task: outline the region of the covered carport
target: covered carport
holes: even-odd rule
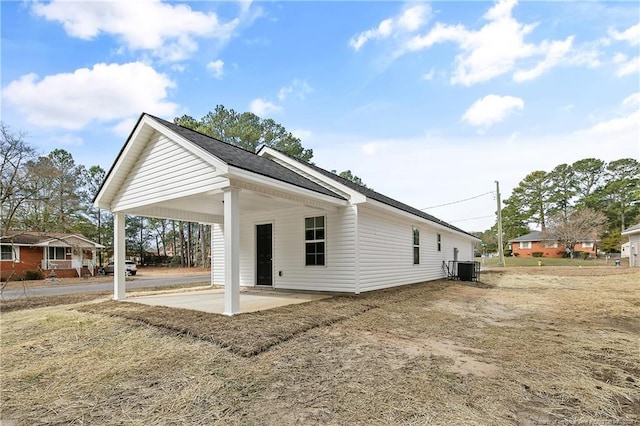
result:
[[[240,312],[240,281],[239,277],[240,235],[240,215],[258,210],[263,212],[301,205],[329,211],[346,205],[346,200],[337,194],[271,160],[147,114],[142,114],[107,175],[93,202],[96,207],[110,210],[114,217],[114,299],[119,300],[126,298],[125,262],[125,215],[134,215],[212,224],[212,245],[214,244],[213,229],[217,229],[224,239],[224,315],[233,315]],[[214,284],[212,267],[211,283]]]

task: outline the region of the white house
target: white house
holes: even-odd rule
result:
[[[640,260],[639,256],[640,246],[640,223],[637,224],[626,229],[620,234],[625,235],[629,237],[629,246],[628,250],[629,260],[629,266],[634,267],[632,266],[640,267]]]
[[[264,147],[256,154],[147,114],[142,114],[106,177],[94,201],[95,206],[114,212],[114,255],[116,268],[114,276],[114,299],[125,298],[124,249],[124,218],[126,214],[175,219],[212,224],[212,284],[225,284],[225,315],[239,313],[239,286],[269,286],[273,288],[357,293],[446,277],[444,262],[452,260],[473,260],[473,245],[478,239],[458,228],[414,208],[351,182],[316,166],[298,161],[274,149]]]
[[[621,258],[629,258],[630,244],[630,242],[626,242],[621,245]]]

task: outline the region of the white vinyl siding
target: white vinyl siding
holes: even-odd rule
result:
[[[428,223],[420,224],[420,241],[431,243],[422,244],[419,256],[420,264],[414,266],[410,260],[413,256],[413,245],[408,243],[412,238],[412,226],[410,222],[401,220],[398,216],[360,205],[358,211],[360,263],[359,279],[361,292],[437,279],[445,277],[443,263],[452,260],[454,247],[459,247],[459,260],[473,260],[473,242],[469,239],[451,232],[430,227]],[[438,243],[438,234],[442,235]],[[442,251],[437,251],[439,245]]]
[[[149,142],[140,155],[136,163],[122,185],[113,202],[113,209],[124,209],[128,207],[143,204],[149,204],[174,198],[183,197],[190,193],[204,192],[216,174],[213,166],[164,136],[155,135]]]
[[[355,292],[355,211],[351,208],[339,208],[335,211],[324,212],[325,224],[325,266],[315,267],[305,266],[305,217],[320,216],[320,210],[300,206],[269,212],[241,215],[240,232],[240,286],[254,286],[256,273],[256,246],[255,225],[259,223],[273,223],[273,288],[345,292]],[[224,243],[222,225],[214,225],[213,229],[214,283],[224,285]]]

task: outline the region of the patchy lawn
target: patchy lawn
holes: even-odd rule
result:
[[[557,422],[575,424],[634,424],[640,421],[640,275],[626,268],[542,268],[511,269],[483,274],[480,286],[444,280],[356,296],[344,296],[233,317],[101,300],[70,305],[45,307],[2,314],[2,422],[21,424],[56,423],[142,424],[173,423],[208,424],[217,421],[226,424],[537,424]]]

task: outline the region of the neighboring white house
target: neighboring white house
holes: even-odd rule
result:
[[[623,230],[621,234],[629,237],[629,247],[628,251],[629,257],[629,266],[633,266],[640,267],[640,259],[639,255],[640,247],[640,223]]]
[[[629,258],[630,247],[630,243],[628,242],[627,242],[621,245],[621,258]]]
[[[124,259],[124,214],[176,219],[212,224],[212,284],[225,284],[225,315],[239,313],[239,286],[270,286],[274,288],[357,293],[446,277],[443,263],[451,260],[472,261],[477,238],[456,227],[414,208],[351,182],[316,166],[298,161],[274,149],[264,147],[256,154],[147,114],[142,114],[102,185],[94,201],[95,205],[114,212],[114,299],[125,298]]]

